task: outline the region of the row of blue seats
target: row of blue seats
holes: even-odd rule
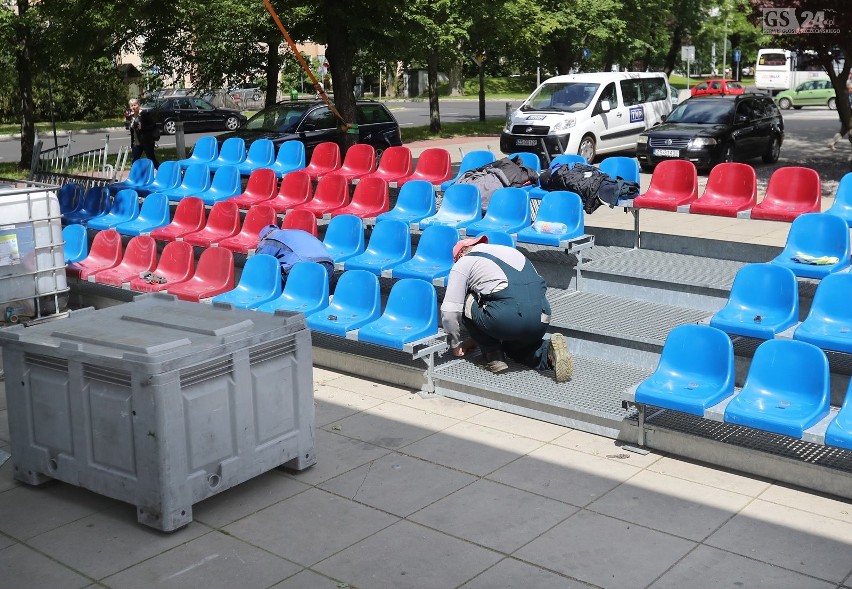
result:
[[[735,374],[733,346],[728,334],[713,327],[698,325],[683,325],[672,329],[667,338],[656,371],[638,386],[632,396],[628,392],[627,401],[642,405],[651,405],[787,436],[846,449],[852,449],[852,385],[847,391],[843,405],[839,412],[830,407],[830,377],[828,361],[822,349],[803,341],[775,339],[764,342],[756,350],[742,389],[737,392],[734,386]]]
[[[238,285],[232,290],[214,297],[212,303],[225,303],[241,308],[274,313],[277,309],[304,313],[309,329],[402,350],[406,344],[438,335],[438,310],[437,297],[434,287],[426,281],[409,278],[394,282],[383,313],[381,309],[380,285],[377,276],[365,270],[352,270],[344,272],[337,281],[334,296],[329,302],[329,281],[326,269],[316,262],[299,262],[293,266],[283,290],[281,286],[279,260],[273,256],[262,254],[247,259]]]

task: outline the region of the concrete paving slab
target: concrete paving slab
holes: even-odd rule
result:
[[[468,422],[548,443],[572,430],[566,427],[548,423],[527,417],[493,409],[489,409],[468,419]]]
[[[711,487],[745,495],[752,497],[756,497],[772,486],[772,481],[744,475],[708,465],[665,456],[648,467],[648,470],[673,477],[683,479]]]
[[[0,531],[18,539],[24,540],[39,535],[95,513],[114,507],[118,502],[78,487],[61,483],[50,483],[40,487],[33,487],[26,485],[17,486],[2,493],[0,497]]]
[[[519,561],[512,558],[506,558],[464,585],[459,589],[516,589],[522,587],[526,589],[592,589],[592,586]]]
[[[383,403],[381,399],[360,394],[354,394],[350,391],[338,388],[330,384],[320,384],[315,386],[314,392],[315,414],[315,422],[317,427],[322,427],[336,422],[349,416]]]
[[[848,501],[821,495],[813,492],[782,484],[775,483],[759,495],[761,500],[794,508],[848,523],[852,523],[852,504]]]
[[[661,455],[653,452],[643,454],[625,449],[625,444],[611,438],[577,430],[568,430],[565,434],[553,440],[552,444],[573,450],[583,452],[639,468],[645,468],[661,459]]]
[[[413,408],[459,420],[468,420],[473,417],[484,413],[491,410],[484,407],[436,395],[424,398],[417,394],[413,394],[408,396],[395,398],[393,402]]]
[[[376,459],[388,453],[387,449],[355,439],[318,429],[315,432],[315,448],[319,462],[310,468],[300,472],[289,473],[290,476],[303,483],[315,485]]]
[[[22,544],[16,544],[7,548],[0,550],[0,589],[19,589],[23,587],[62,589],[77,589],[89,586],[93,580],[87,578]]]
[[[342,585],[341,582],[319,574],[307,569],[306,569],[293,576],[273,586],[269,589],[341,589]]]
[[[340,434],[392,450],[401,448],[457,423],[457,420],[393,403],[384,403],[339,421],[332,428]]]

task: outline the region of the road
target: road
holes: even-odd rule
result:
[[[786,137],[782,152],[782,160],[791,148],[798,153],[813,155],[817,161],[824,157],[841,157],[825,149],[825,143],[839,128],[837,113],[824,108],[809,107],[798,111],[783,111],[786,130]],[[401,126],[412,126],[427,125],[429,121],[428,101],[389,102],[390,107]],[[478,102],[474,100],[441,100],[441,120],[445,122],[477,120],[478,116]],[[103,147],[107,133],[78,134],[73,135],[73,152],[77,153],[90,149]],[[20,140],[0,140],[0,162],[17,161],[20,156]],[[110,151],[114,152],[120,145],[129,145],[129,135],[122,128],[109,134]],[[490,117],[501,117],[505,115],[506,101],[486,101],[486,114]],[[175,147],[174,137],[164,136],[158,144],[163,148]],[[186,144],[189,148],[201,136],[209,133],[186,135]],[[43,135],[47,147],[52,146],[52,135]],[[802,166],[806,160],[811,157],[802,157]],[[60,144],[64,143],[64,137],[59,137]],[[842,149],[849,149],[843,144]]]

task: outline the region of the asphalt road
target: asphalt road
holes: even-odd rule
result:
[[[786,138],[781,152],[782,160],[808,165],[811,160],[817,169],[819,164],[841,158],[840,152],[831,152],[825,148],[825,143],[839,128],[837,113],[826,108],[808,107],[801,110],[783,111],[786,131]],[[429,124],[428,101],[401,101],[388,103],[401,126],[415,126]],[[478,102],[474,100],[441,100],[441,118],[443,122],[474,120],[478,119]],[[102,147],[107,137],[107,133],[78,133],[73,136],[73,152],[77,153],[90,149]],[[17,161],[20,156],[20,142],[16,139],[0,140],[0,162]],[[125,130],[119,129],[109,133],[110,151],[129,143],[129,135]],[[505,115],[506,101],[486,101],[486,114],[490,117],[501,117]],[[158,144],[163,148],[174,147],[174,137],[164,136]],[[186,135],[187,148],[193,145],[197,138],[208,133]],[[52,135],[43,135],[46,147],[52,146]],[[844,144],[840,149],[848,152],[848,147]],[[60,144],[64,143],[64,137],[59,137]]]

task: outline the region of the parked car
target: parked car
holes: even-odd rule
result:
[[[245,101],[250,100],[258,102],[263,98],[263,92],[259,86],[252,84],[241,84],[231,87],[228,91],[232,98],[237,101]]]
[[[745,90],[744,86],[739,82],[733,80],[717,79],[712,80],[707,80],[695,85],[691,90],[691,96],[716,95],[724,95],[729,94],[736,95],[743,94]]]
[[[248,145],[256,139],[264,138],[271,139],[276,149],[284,142],[290,140],[299,140],[305,144],[306,154],[310,157],[314,147],[321,142],[335,141],[344,133],[340,128],[340,122],[323,101],[284,101],[263,109],[252,117],[237,130],[217,136],[219,144],[231,137],[242,137]],[[388,147],[402,145],[399,125],[388,109],[381,103],[373,101],[357,101],[358,113],[358,142],[372,144],[378,154]]]
[[[176,121],[182,121],[186,132],[214,131],[223,129],[234,130],[247,120],[245,116],[237,110],[226,108],[218,108],[201,98],[193,96],[181,96],[148,101],[142,104],[142,109],[151,111],[155,116],[156,121],[163,134],[173,135],[176,130]]]
[[[784,110],[792,108],[799,109],[805,106],[826,106],[832,110],[836,109],[836,92],[831,84],[830,80],[810,80],[800,84],[796,88],[780,92],[774,98],[779,107]]]
[[[783,118],[776,104],[766,95],[749,93],[740,95],[694,97],[678,105],[663,123],[642,133],[637,144],[637,158],[643,171],[651,171],[656,164],[667,159],[685,159],[693,162],[698,168],[707,169],[718,163],[762,157],[764,162],[771,163],[778,160],[784,136]]]

